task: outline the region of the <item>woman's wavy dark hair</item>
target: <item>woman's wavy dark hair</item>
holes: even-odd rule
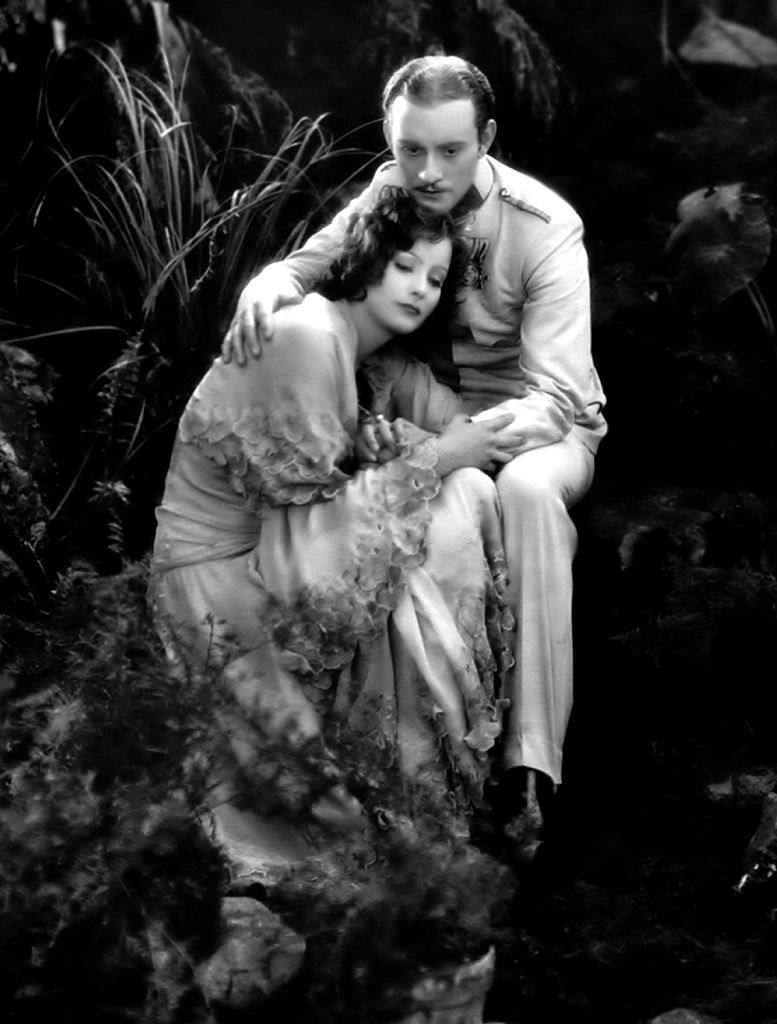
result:
[[[440,301],[433,315],[437,322],[447,322],[452,316],[456,293],[461,284],[465,262],[464,246],[449,215],[424,216],[410,195],[400,188],[384,185],[375,204],[369,209],[355,213],[349,223],[340,253],[330,266],[327,276],[317,283],[315,290],[330,300],[363,301],[370,286],[381,281],[387,265],[396,252],[410,250],[418,239],[435,240],[450,239],[453,250],[451,265],[442,290]]]

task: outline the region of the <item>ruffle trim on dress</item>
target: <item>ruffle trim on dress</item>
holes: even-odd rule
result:
[[[181,442],[193,444],[214,463],[227,469],[232,488],[239,496],[259,496],[270,505],[305,504],[334,497],[350,479],[336,464],[352,452],[352,440],[337,417],[328,411],[304,410],[290,401],[284,407],[268,411],[255,406],[236,411],[208,406],[196,394],[186,407],[179,425]]]
[[[459,788],[458,797],[463,806],[480,806],[483,798],[483,786],[489,770],[490,759],[504,728],[504,717],[512,702],[497,695],[498,683],[505,679],[514,662],[513,651],[514,617],[507,600],[507,578],[504,554],[501,547],[485,552],[483,569],[485,589],[474,588],[462,591],[455,616],[456,626],[471,655],[471,666],[461,677],[461,695],[465,705],[468,730],[461,740],[454,740],[447,731],[444,714],[435,716],[435,729],[444,757],[453,767]],[[469,670],[478,681],[474,687],[466,677]]]
[[[498,678],[505,679],[515,663],[514,654],[514,643],[517,626],[515,616],[508,599],[508,573],[504,550],[500,547],[486,551],[488,569],[485,602],[485,616],[487,645],[475,650],[476,662],[480,652],[485,658],[489,649],[492,670]]]
[[[343,565],[340,585],[321,588],[306,587],[298,592],[293,603],[282,602],[268,595],[267,621],[274,641],[281,652],[284,667],[305,677],[318,692],[331,688],[332,673],[350,663],[358,644],[376,639],[385,629],[389,613],[396,607],[408,571],[423,563],[425,555],[424,543],[431,516],[429,504],[439,491],[440,480],[434,468],[437,458],[434,438],[426,438],[419,444],[407,448],[401,456],[382,466],[367,468],[371,500],[364,505],[354,529],[358,531]]]
[[[405,353],[397,351],[391,345],[382,348],[379,352],[362,362],[360,369],[369,384],[372,395],[372,402],[374,409],[381,410],[385,409],[390,405],[392,394],[402,376],[407,370],[408,364],[412,358]]]

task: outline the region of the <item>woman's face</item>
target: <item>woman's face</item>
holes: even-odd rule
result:
[[[365,309],[376,323],[391,335],[411,333],[435,310],[440,298],[442,286],[448,272],[452,255],[452,245],[448,239],[433,241],[421,238],[416,241],[409,251],[396,251],[388,262],[381,281],[368,287],[365,302]]]

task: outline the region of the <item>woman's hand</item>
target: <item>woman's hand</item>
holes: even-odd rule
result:
[[[362,420],[354,444],[355,455],[360,463],[375,463],[382,464],[396,457],[399,451],[399,437],[394,424],[386,420],[382,414],[368,416]]]
[[[489,419],[473,422],[468,417],[461,415],[455,417],[438,437],[438,458],[437,471],[441,477],[459,468],[472,467],[488,472],[494,470],[494,464],[503,464],[512,460],[522,440],[511,435],[509,439],[499,434],[513,422],[513,414],[506,413]]]

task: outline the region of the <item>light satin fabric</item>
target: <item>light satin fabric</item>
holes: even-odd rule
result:
[[[572,703],[573,685],[571,606],[571,561],[577,537],[568,510],[592,484],[593,457],[608,428],[603,415],[605,397],[591,354],[589,275],[581,219],[562,197],[532,177],[485,155],[480,162],[476,180],[484,201],[468,210],[463,227],[469,241],[469,261],[449,354],[431,350],[431,364],[440,378],[457,386],[465,411],[475,418],[510,412],[514,418],[503,434],[513,439],[515,459],[497,477],[514,612],[518,621],[515,673],[505,694],[512,701],[505,767],[523,766],[547,773],[556,784],[562,781],[562,744]],[[378,168],[370,185],[331,221],[281,264],[287,272],[286,286],[302,293],[319,277],[339,248],[350,214],[373,203],[383,188],[403,186],[402,175],[393,159]]]
[[[363,367],[375,395],[375,409],[391,419],[410,414],[416,423],[399,420],[404,438],[398,457],[385,464],[356,468],[349,464],[358,417],[354,332],[345,307],[314,294],[278,314],[275,340],[244,367],[217,359],[195,392],[182,417],[158,518],[151,590],[159,626],[172,658],[200,670],[208,663],[219,670],[252,651],[257,665],[253,694],[250,674],[241,676],[239,700],[246,709],[293,694],[307,702],[325,737],[332,726],[388,752],[408,776],[451,789],[463,808],[478,802],[501,725],[502,704],[496,692],[510,657],[511,616],[504,599],[505,581],[498,499],[493,483],[478,471],[460,470],[441,481],[437,474],[435,432],[459,409],[455,394],[437,383],[424,366],[386,348]]]

